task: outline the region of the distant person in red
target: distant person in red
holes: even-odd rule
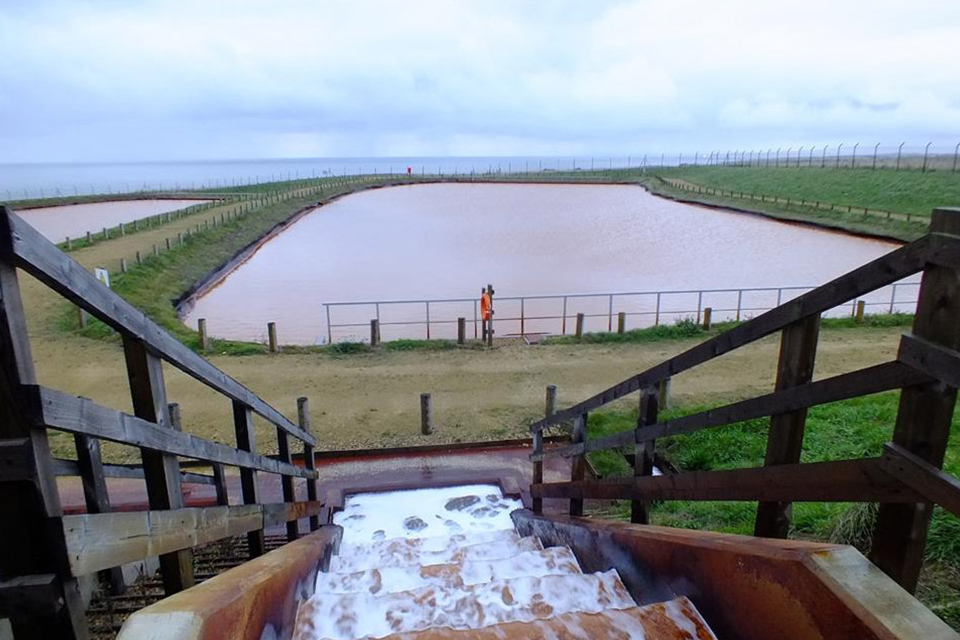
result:
[[[480,307],[483,331],[482,336],[485,342],[488,338],[488,332],[492,331],[492,314],[493,316],[492,302],[493,288],[489,286],[485,289],[481,289]]]
[[[408,165],[407,170],[408,175],[411,175],[412,173],[412,167]]]

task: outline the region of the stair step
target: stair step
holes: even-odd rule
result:
[[[418,565],[423,566],[458,563],[465,561],[486,560],[506,558],[522,552],[543,549],[539,539],[534,537],[520,538],[514,533],[511,539],[494,540],[461,546],[454,544],[439,550],[425,550],[414,547],[399,547],[393,551],[385,549],[380,553],[341,555],[331,558],[330,573],[349,573],[373,568],[414,566]]]
[[[516,639],[531,640],[608,640],[717,640],[691,602],[685,596],[668,602],[616,610],[607,610],[596,613],[570,612],[549,618],[523,622],[508,622],[477,629],[456,630],[448,628],[437,628],[385,636],[382,640],[504,640]]]
[[[474,629],[506,622],[535,620],[573,611],[596,612],[606,609],[622,609],[636,606],[614,570],[601,573],[582,575],[551,575],[540,577],[523,577],[455,588],[426,587],[409,591],[378,596],[368,593],[314,595],[298,611],[296,640],[349,639],[371,636],[380,637],[395,633],[416,631],[436,627],[448,627],[456,629]]]
[[[487,560],[476,560],[450,564],[441,564],[422,567],[383,567],[348,573],[321,573],[317,575],[315,594],[343,594],[364,592],[376,595],[406,591],[427,587],[454,588],[500,580],[524,577],[539,577],[549,575],[573,575],[582,573],[573,551],[566,547],[552,547],[546,549],[523,552],[507,558]]]

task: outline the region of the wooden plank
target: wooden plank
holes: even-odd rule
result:
[[[225,538],[240,535],[262,527],[263,516],[260,504],[248,506],[219,506],[215,507],[65,516],[63,522],[72,574],[79,576],[153,556],[171,554]]]
[[[634,434],[635,437],[642,432],[643,427],[657,422],[659,394],[657,388],[653,387],[642,390],[640,395],[637,424]],[[655,449],[655,440],[636,440],[634,450],[634,461],[633,468],[635,477],[648,477],[653,475],[653,461]],[[635,498],[631,503],[631,522],[637,524],[647,524],[649,520],[648,502]]]
[[[305,397],[298,397],[297,402],[298,425],[305,431],[311,433],[311,427],[309,407],[309,400]],[[303,456],[305,468],[312,471],[316,477],[316,463],[314,446],[304,441],[303,446]],[[317,501],[317,482],[315,478],[311,478],[306,481],[307,497],[309,501]],[[310,516],[309,522],[310,530],[315,532],[320,526],[320,520],[318,516]]]
[[[897,357],[899,361],[934,378],[954,387],[960,387],[960,352],[939,345],[914,335],[907,333],[902,336]]]
[[[31,419],[36,426],[46,426],[73,433],[82,433],[105,440],[166,452],[174,455],[274,473],[310,477],[316,473],[263,456],[256,455],[204,439],[194,435],[161,428],[155,423],[109,408],[98,405],[87,399],[78,397],[59,391],[34,385],[21,387],[20,395],[29,400]]]
[[[77,469],[82,481],[86,509],[87,513],[95,514],[100,513],[110,513],[112,510],[107,489],[102,460],[100,441],[82,434],[75,434],[74,437],[77,454]],[[121,567],[114,567],[100,573],[99,577],[101,582],[107,584],[111,595],[120,595],[125,589],[125,583]]]
[[[928,263],[946,267],[960,268],[960,234],[955,234],[935,232],[930,234],[931,245],[928,257]],[[944,211],[956,211],[956,208],[943,208]]]
[[[547,498],[578,499],[621,499],[719,501],[785,501],[912,503],[920,499],[920,495],[882,470],[880,457],[856,460],[837,461],[717,471],[701,471],[649,477],[608,479],[535,485],[531,487],[531,495]]]
[[[960,480],[926,462],[903,448],[893,443],[886,443],[881,461],[881,467],[893,476],[933,502],[960,518]]]
[[[288,463],[292,463],[288,434],[281,429],[277,427],[278,451],[278,456],[281,461]],[[295,501],[294,487],[292,477],[286,476],[281,476],[281,483],[282,495],[285,503],[291,503]],[[288,541],[295,541],[299,536],[299,523],[295,520],[286,522],[287,537]]]
[[[5,483],[25,481],[34,481],[37,472],[33,454],[33,449],[29,438],[18,438],[14,439],[0,440],[0,483]]]
[[[129,303],[101,283],[77,262],[62,252],[17,215],[9,214],[12,242],[11,250],[19,266],[58,293],[89,312],[124,335],[142,340],[157,354],[185,373],[236,401],[241,401],[262,417],[296,437],[315,445],[314,439],[247,388],[178,341]]]
[[[782,331],[780,350],[775,385],[775,392],[809,384],[813,377],[821,316],[813,315],[791,324]],[[781,411],[771,416],[765,459],[765,466],[799,463],[803,444],[807,407],[790,411]],[[792,511],[790,502],[764,502],[757,505],[754,536],[786,539],[789,532]]]
[[[62,610],[64,603],[63,593],[58,578],[55,574],[43,574],[16,577],[11,579],[0,581],[0,618],[7,617],[21,616],[27,614],[38,617],[55,616]]]
[[[255,453],[255,433],[251,409],[242,403],[234,401],[233,406],[234,420],[238,449],[252,453]],[[251,469],[240,469],[243,503],[249,505],[255,505],[259,503],[259,488],[256,470]],[[257,530],[248,532],[247,536],[249,549],[251,557],[257,557],[265,553],[265,546],[264,533],[262,527]]]
[[[117,478],[140,479],[144,478],[142,467],[138,465],[116,464],[102,464],[103,474],[105,478]],[[78,466],[76,461],[67,459],[55,458],[53,462],[53,468],[56,476],[76,476],[80,475]],[[181,483],[205,485],[215,485],[215,478],[208,475],[183,471],[181,467]]]
[[[36,384],[36,377],[17,272],[14,263],[14,233],[11,227],[13,216],[6,207],[0,207],[0,441],[14,440],[28,449],[21,458],[33,466],[26,474],[33,478],[32,482],[0,482],[0,505],[4,506],[4,516],[0,523],[0,575],[9,580],[19,577],[52,573],[62,577],[64,606],[56,615],[36,616],[27,611],[11,611],[10,622],[14,636],[20,640],[52,638],[83,639],[89,637],[78,582],[69,576],[66,564],[66,544],[56,524],[62,513],[46,430],[33,425],[29,415],[29,400],[21,395],[22,386]]]
[[[586,438],[588,419],[588,414],[585,413],[578,416],[574,422],[571,440],[573,444],[583,443]],[[585,454],[581,453],[580,455],[574,456],[571,462],[571,482],[583,482],[586,470],[586,463]],[[570,501],[569,512],[571,516],[583,516],[583,499],[574,497]]]
[[[313,517],[317,517],[324,506],[318,501],[295,501],[288,503],[283,503],[267,504],[263,505],[263,524],[264,528],[280,525],[285,523],[294,522],[304,518]]]
[[[957,396],[957,388],[937,381],[905,388],[901,394],[897,418],[892,441],[897,445],[935,467],[942,468]],[[869,559],[908,591],[914,592],[920,574],[933,505],[921,499],[911,505],[882,505],[879,510]],[[914,336],[952,351],[960,351],[960,267],[930,264],[924,269],[912,331]],[[960,236],[960,209],[935,209],[931,217],[930,232]]]
[[[132,402],[135,415],[168,431],[178,432],[170,419],[161,360],[147,349],[146,345],[139,340],[124,334],[123,345]],[[148,448],[141,448],[141,455],[148,500],[151,510],[175,510],[184,508],[179,463],[176,456]],[[161,575],[166,595],[172,595],[190,587],[195,583],[193,572],[193,558],[191,550],[181,550],[162,554],[159,558]]]
[[[793,411],[799,409],[899,388],[930,381],[930,377],[900,362],[892,361],[796,387],[733,403],[687,416],[661,422],[644,428],[635,437],[633,431],[627,431],[600,438],[589,440],[583,445],[571,445],[545,450],[543,457],[563,456],[568,457],[582,451],[595,451],[630,445],[638,441],[691,433],[707,428],[718,427],[742,421],[771,415],[775,412]]]
[[[216,490],[217,504],[223,506],[229,505],[229,493],[226,481],[226,474],[223,464],[219,463],[212,463],[214,485]]]
[[[674,357],[623,381],[569,408],[532,424],[531,431],[573,419],[582,412],[593,410],[640,389],[649,386],[778,331],[807,316],[819,314],[847,301],[897,281],[922,269],[931,245],[930,236],[925,236],[788,302],[732,329],[693,347]]]

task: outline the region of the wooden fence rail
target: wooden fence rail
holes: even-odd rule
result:
[[[632,521],[646,522],[646,505],[652,500],[734,500],[759,502],[754,534],[767,537],[787,537],[793,501],[845,501],[881,503],[870,559],[909,591],[916,589],[933,504],[960,515],[960,481],[941,471],[960,382],[960,209],[934,209],[929,234],[568,408],[550,413],[531,425],[535,482],[530,486],[535,510],[541,510],[544,497],[568,499],[570,515],[582,515],[584,499],[623,499],[633,501]],[[902,336],[896,360],[814,382],[813,377],[820,313],[918,272],[923,272],[913,329]],[[676,375],[780,330],[781,346],[774,392],[683,417],[658,421],[655,387]],[[902,391],[892,438],[880,458],[800,463],[807,409],[817,405],[897,389]],[[669,476],[652,476],[652,445],[657,439],[767,416],[771,419],[764,465],[760,468],[693,472]],[[642,390],[638,426],[633,430],[594,439],[585,438],[587,413],[636,391]],[[618,448],[631,455],[635,465],[633,477],[595,480],[586,479],[582,471],[586,453]],[[570,482],[542,482],[542,460],[558,456],[570,458],[573,471]],[[543,448],[542,429],[571,422],[575,424],[570,444]]]
[[[298,423],[293,422],[258,396],[182,344],[105,286],[5,207],[0,208],[0,513],[0,587],[5,601],[25,603],[1,612],[9,617],[16,638],[88,638],[77,578],[98,571],[115,592],[123,589],[119,565],[159,555],[163,584],[168,595],[193,585],[192,548],[228,536],[247,534],[253,556],[263,552],[263,529],[284,524],[291,540],[299,535],[299,520],[309,518],[311,530],[319,527],[316,472],[312,454],[317,443],[309,430],[306,398],[298,400]],[[19,268],[120,333],[133,405],[133,415],[37,384],[18,279]],[[231,403],[237,435],[236,448],[185,432],[178,405],[168,403],[162,365],[166,361],[219,393]],[[112,513],[106,480],[119,477],[136,477],[145,480],[149,511]],[[56,482],[57,475],[79,475],[83,481],[87,515],[63,516]],[[101,439],[140,449],[141,466],[104,464],[100,452]],[[258,455],[253,425],[254,414],[276,427],[280,457]],[[217,494],[217,507],[193,508],[184,506],[182,483],[213,484]],[[74,434],[77,461],[52,458],[48,441],[48,428]],[[284,503],[261,504],[257,473],[280,475]],[[225,466],[239,468],[243,505],[229,505]],[[183,471],[178,460],[182,456],[211,464],[212,476]],[[300,441],[309,459],[302,468],[291,463],[291,438]],[[296,502],[294,480],[306,479],[308,501]]]

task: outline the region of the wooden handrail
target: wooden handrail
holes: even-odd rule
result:
[[[900,388],[929,381],[932,377],[901,362],[892,361],[788,389],[740,401],[647,426],[580,443],[545,449],[541,455],[531,454],[531,460],[553,457],[568,457],[676,435],[687,434],[708,428],[718,427],[783,412],[795,410]]]
[[[939,505],[960,518],[960,480],[949,475],[894,443],[886,443],[881,461],[881,468],[913,489],[930,501]]]
[[[219,463],[277,474],[313,479],[317,478],[317,472],[201,438],[195,435],[161,427],[156,424],[63,392],[35,385],[21,387],[23,396],[27,401],[33,424],[74,433],[81,433],[101,439],[184,457]]]
[[[530,427],[531,432],[573,419],[585,412],[592,411],[642,388],[652,386],[663,380],[774,333],[801,319],[821,313],[859,296],[921,271],[929,258],[933,244],[932,236],[928,235],[862,266],[784,304],[627,379],[569,408],[533,423]],[[958,245],[949,238],[935,245],[942,251],[941,259],[948,260]]]
[[[243,385],[185,346],[124,299],[101,284],[93,275],[64,253],[27,223],[4,207],[0,207],[0,217],[6,218],[6,225],[0,220],[0,229],[8,226],[16,266],[31,274],[49,287],[124,335],[144,342],[152,352],[190,376],[234,400],[244,404],[257,414],[296,438],[315,446],[315,439]]]

